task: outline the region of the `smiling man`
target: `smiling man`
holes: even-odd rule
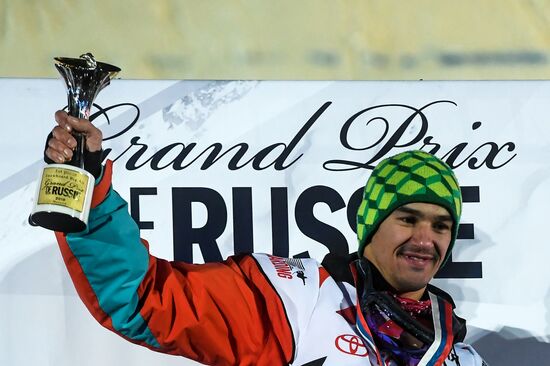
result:
[[[360,259],[357,263],[360,275],[356,283],[363,316],[364,322],[363,335],[371,338],[384,359],[394,360],[400,365],[434,365],[454,362],[461,365],[480,364],[484,362],[471,347],[461,343],[466,333],[465,321],[453,314],[454,303],[449,295],[429,283],[451,254],[457,236],[462,204],[460,188],[453,172],[444,162],[432,155],[422,151],[408,151],[383,160],[373,171],[366,185],[357,217],[357,228]]]
[[[407,298],[418,300],[425,292],[427,284],[450,255],[457,235],[462,203],[460,188],[453,172],[446,164],[430,154],[420,151],[409,151],[384,160],[374,170],[367,183],[357,217],[358,227],[359,251],[374,265],[393,289]]]
[[[88,155],[85,168],[97,177],[88,227],[80,233],[56,233],[63,258],[79,295],[90,312],[102,325],[130,341],[157,351],[187,357],[208,365],[301,365],[305,366],[358,365],[400,366],[483,365],[483,361],[471,346],[462,343],[466,332],[465,321],[454,314],[454,305],[449,295],[428,283],[450,256],[457,234],[462,204],[459,185],[451,169],[439,159],[422,151],[405,152],[384,160],[374,169],[367,183],[357,216],[358,252],[344,257],[328,254],[320,265],[315,259],[281,258],[266,254],[242,254],[229,257],[225,261],[198,265],[164,260],[150,254],[148,242],[140,239],[139,229],[129,214],[127,204],[111,186],[112,162],[101,167],[100,158],[102,135],[90,122],[73,118],[60,111],[55,114],[58,124],[49,136],[45,152],[46,162],[62,162],[70,160],[76,142],[69,132],[76,130],[86,134]]]

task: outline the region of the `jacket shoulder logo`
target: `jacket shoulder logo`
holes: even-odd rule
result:
[[[297,258],[286,258],[269,255],[267,256],[275,269],[277,276],[286,279],[293,279],[295,275],[298,278],[302,280],[304,285],[306,284],[305,268],[301,259]]]

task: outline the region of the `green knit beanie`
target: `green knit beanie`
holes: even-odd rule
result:
[[[357,215],[357,231],[359,246],[358,254],[362,255],[365,247],[371,240],[378,227],[396,208],[409,203],[419,202],[436,204],[445,208],[453,218],[453,223],[451,231],[451,242],[442,263],[446,262],[451,253],[456,239],[461,212],[462,201],[460,187],[454,173],[448,165],[436,157],[423,151],[417,150],[404,152],[385,159],[378,164],[372,172],[365,187],[362,201],[359,207]]]

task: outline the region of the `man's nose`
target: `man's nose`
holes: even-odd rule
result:
[[[424,246],[428,246],[433,247],[435,238],[433,230],[429,222],[420,222],[414,226],[413,231],[412,242],[418,245]]]

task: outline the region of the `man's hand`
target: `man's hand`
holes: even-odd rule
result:
[[[70,160],[73,155],[73,150],[77,144],[76,139],[72,136],[71,131],[82,132],[86,137],[86,150],[91,153],[98,152],[102,150],[102,132],[87,120],[69,116],[65,111],[57,111],[55,114],[55,119],[58,125],[52,130],[52,137],[48,140],[45,155],[54,162],[63,163]]]
[[[85,135],[85,139],[86,143],[84,155],[84,168],[98,179],[101,175],[102,147],[102,132],[87,120],[69,116],[65,111],[57,111],[55,114],[55,119],[58,125],[53,129],[47,140],[44,153],[44,160],[48,163],[65,163],[70,161],[73,156],[73,152],[77,145],[77,141],[71,132],[79,132]]]

